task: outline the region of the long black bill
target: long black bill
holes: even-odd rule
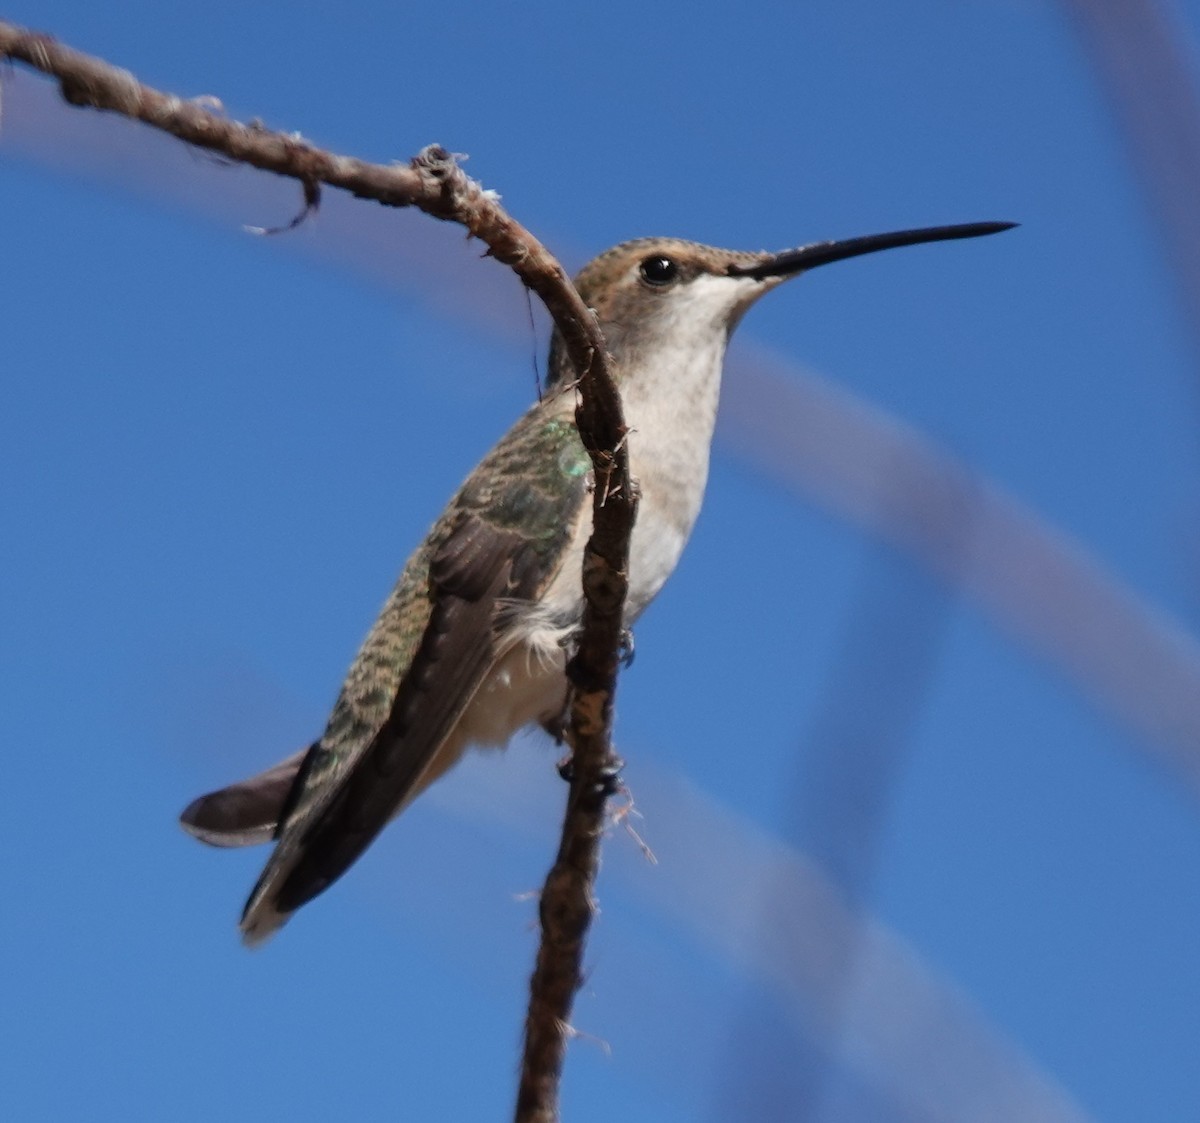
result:
[[[893,248],[937,241],[977,237],[1005,231],[1019,225],[1011,222],[981,222],[907,230],[835,241],[821,242],[783,252],[761,263],[746,267],[732,265],[728,267],[728,274],[760,279],[805,271],[818,266],[856,256]]]

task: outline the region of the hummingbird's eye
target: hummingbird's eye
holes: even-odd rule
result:
[[[639,275],[643,281],[652,286],[662,287],[670,284],[678,278],[679,268],[675,261],[665,256],[657,255],[646,258],[639,264]]]

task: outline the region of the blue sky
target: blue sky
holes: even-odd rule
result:
[[[405,159],[432,140],[471,156],[467,168],[573,267],[624,238],[664,233],[747,250],[948,222],[1007,218],[1023,225],[997,238],[886,253],[814,272],[755,307],[735,339],[705,511],[679,571],[637,630],[638,659],[620,684],[617,736],[655,867],[619,825],[610,837],[563,1097],[568,1120],[1181,1120],[1199,1115],[1200,792],[1187,691],[1087,609],[1090,588],[969,523],[961,582],[949,586],[874,525],[903,472],[876,471],[854,512],[818,467],[791,477],[820,441],[782,407],[813,385],[897,440],[960,466],[960,485],[1057,542],[1193,672],[1198,660],[1196,355],[1157,221],[1091,61],[1064,7],[1019,0],[894,4],[525,6],[401,10],[368,6],[17,2],[5,14],[130,69],[148,82],[371,160]],[[0,1114],[13,1119],[502,1119],[509,1116],[535,913],[529,898],[553,853],[562,797],[552,747],[535,737],[465,764],[394,825],[352,872],[259,953],[240,948],[235,918],[265,854],[202,849],[173,823],[192,796],[263,767],[316,735],[345,668],[402,563],[460,479],[532,398],[545,322],[532,329],[518,285],[448,226],[331,197],[315,220],[288,237],[252,238],[241,226],[280,224],[299,206],[294,187],[204,158],[124,123],[59,109],[47,88],[20,72],[5,77],[0,150],[0,304],[5,404],[0,452],[0,656],[9,802],[0,823],[4,986]],[[989,570],[1034,608],[1019,624],[983,592]],[[1192,63],[1200,6],[1174,8],[1176,41]]]

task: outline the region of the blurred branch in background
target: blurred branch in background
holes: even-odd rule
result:
[[[1177,622],[1139,597],[1078,543],[912,429],[810,371],[802,372],[759,351],[733,368],[718,432],[724,444],[770,479],[890,543],[955,587],[1004,631],[1056,667],[1101,710],[1119,719],[1136,737],[1131,743],[1162,765],[1196,797],[1200,797],[1200,644]],[[960,519],[969,532],[963,545],[949,530]],[[901,489],[887,483],[894,477],[903,482]]]
[[[1200,356],[1200,207],[1195,203],[1200,186],[1200,102],[1189,35],[1173,4],[1154,0],[1062,0],[1112,108],[1115,121],[1130,153],[1130,162],[1146,194],[1148,209],[1158,225],[1163,251],[1175,275],[1184,323],[1195,351]]]
[[[813,716],[777,817],[782,835],[797,853],[807,854],[839,890],[849,913],[865,916],[896,784],[901,780],[940,660],[946,628],[955,607],[952,584],[938,582],[924,568],[879,544],[867,558],[858,593]],[[843,926],[842,938],[828,947],[823,984],[828,1009],[821,1046],[826,1051],[802,1074],[789,1054],[802,1050],[763,1049],[764,1008],[772,999],[753,987],[729,1040],[730,1063],[721,1097],[725,1117],[815,1123],[819,1120],[855,1118],[845,1083],[837,1078],[846,1020],[868,947],[867,929],[860,921]],[[947,559],[963,556],[970,539],[970,519],[948,505],[926,510],[927,493],[906,488],[902,470],[889,477],[896,504],[915,503],[910,519],[929,527],[931,536],[943,535],[942,552]],[[786,942],[801,948],[807,941],[802,927],[813,924],[783,887],[763,895],[758,930],[764,934],[764,954]],[[875,1105],[875,1118],[894,1118],[884,1106]]]
[[[808,731],[804,734],[800,768],[781,814],[792,843],[813,856],[854,903],[861,904],[870,893],[892,789],[899,780],[940,664],[948,624],[958,603],[953,582],[939,582],[912,560],[879,543],[866,558],[855,601],[844,626],[840,650],[835,653]],[[949,566],[965,558],[971,542],[970,508],[962,512],[950,504],[930,505],[928,492],[907,488],[902,469],[892,474],[888,486],[895,494],[897,506],[912,502],[911,521],[927,526],[932,539],[941,535],[941,551]]]

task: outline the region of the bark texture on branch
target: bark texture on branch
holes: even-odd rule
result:
[[[511,268],[543,301],[558,328],[578,378],[578,425],[596,472],[593,532],[585,553],[583,577],[585,607],[579,648],[568,669],[574,688],[569,737],[573,752],[573,774],[557,859],[546,880],[540,903],[542,934],[531,989],[517,1107],[519,1123],[550,1123],[558,1118],[558,1091],[573,1000],[579,986],[607,800],[620,765],[611,747],[611,715],[621,644],[629,539],[636,512],[636,499],[629,475],[622,409],[599,328],[559,263],[539,241],[499,207],[498,197],[465,174],[449,151],[435,145],[423,149],[406,165],[380,165],[318,149],[298,136],[234,121],[215,111],[213,98],[185,99],[143,85],[129,72],[70,48],[47,36],[0,21],[0,57],[21,62],[56,79],[64,99],[71,105],[118,113],[225,157],[300,182],[306,211],[318,206],[323,185],[394,207],[414,206],[436,218],[460,224],[487,245],[489,255]]]

